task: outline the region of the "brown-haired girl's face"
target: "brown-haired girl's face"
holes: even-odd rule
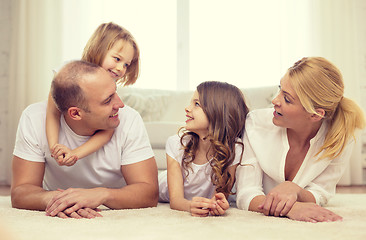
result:
[[[187,130],[195,133],[201,137],[206,137],[208,134],[209,123],[208,119],[201,106],[198,93],[197,90],[194,93],[189,105],[185,108],[187,120],[186,121],[186,125],[185,127]]]
[[[135,53],[132,44],[128,42],[122,40],[118,40],[106,54],[104,59],[103,60],[101,67],[108,71],[112,78],[116,81],[121,78],[125,75],[127,70],[133,59]]]

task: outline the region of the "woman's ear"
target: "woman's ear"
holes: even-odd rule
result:
[[[318,108],[317,110],[316,108],[316,112],[319,114],[314,114],[311,116],[312,120],[317,121],[318,121],[322,120],[325,116],[325,110],[320,108]]]
[[[81,112],[80,108],[75,107],[71,107],[67,110],[69,111],[67,112],[70,118],[74,120],[81,120]]]

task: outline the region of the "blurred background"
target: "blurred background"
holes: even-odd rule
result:
[[[293,63],[305,56],[322,56],[334,63],[343,73],[346,88],[345,95],[354,99],[366,110],[366,0],[360,0],[153,0],[0,0],[0,185],[10,184],[10,167],[18,120],[23,109],[31,103],[46,100],[53,75],[52,69],[57,69],[67,61],[80,58],[87,40],[101,23],[112,21],[128,29],[136,39],[141,51],[141,69],[139,78],[133,87],[140,88],[178,90],[193,90],[200,82],[210,80],[225,81],[236,85],[241,88],[248,88],[277,85],[285,72]],[[361,184],[362,180],[358,179],[352,183]]]

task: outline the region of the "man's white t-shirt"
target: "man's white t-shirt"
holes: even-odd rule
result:
[[[71,167],[63,166],[59,166],[55,160],[51,156],[45,131],[47,102],[43,102],[30,105],[23,112],[18,127],[15,146],[13,154],[18,157],[29,161],[45,163],[45,172],[43,184],[43,188],[47,190],[67,189],[71,187],[76,188],[92,188],[97,187],[120,188],[126,185],[126,184],[121,172],[121,166],[135,163],[146,160],[154,156],[144,124],[139,113],[130,107],[126,106],[119,110],[119,115],[120,123],[109,142],[96,152],[91,154],[84,158],[80,159]],[[59,143],[73,149],[85,143],[90,137],[77,135],[66,123],[62,115],[60,122]]]
[[[199,197],[212,198],[215,191],[215,187],[211,180],[211,176],[212,168],[209,162],[199,165],[192,163],[190,164],[189,173],[187,177],[184,170],[182,167],[182,160],[184,152],[183,148],[180,142],[180,138],[177,134],[168,138],[166,145],[166,153],[171,157],[178,162],[180,166],[181,166],[184,184],[184,195],[185,199],[190,200],[194,197]],[[169,202],[169,194],[167,180],[167,171],[159,173],[159,201],[164,202]],[[241,159],[241,155],[242,149],[240,144],[236,144],[235,153],[235,159],[231,165],[235,165],[239,163]],[[188,137],[184,139],[183,143],[186,145],[189,139]],[[242,141],[239,138],[238,141]]]

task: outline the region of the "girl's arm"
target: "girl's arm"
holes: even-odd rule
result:
[[[95,152],[109,142],[112,137],[114,133],[114,129],[110,130],[102,130],[97,132],[86,142],[82,145],[73,150],[72,149],[72,153],[78,157],[78,159],[85,157]]]
[[[109,142],[115,130],[103,130],[97,132],[86,142],[80,146],[72,150],[61,144],[56,144],[53,148],[53,153],[52,151],[53,156],[57,161],[59,165],[63,165],[70,166],[74,165],[78,159],[83,158],[96,151]]]
[[[185,211],[190,212],[192,216],[208,216],[209,212],[211,208],[215,208],[215,205],[211,199],[200,197],[194,197],[191,201],[184,198],[184,189],[182,172],[179,163],[168,155],[167,155],[167,170],[168,186],[170,202],[170,207],[175,210]]]
[[[57,108],[52,98],[51,93],[50,93],[48,97],[47,111],[46,114],[46,134],[49,146],[50,151],[52,154],[54,146],[58,143],[59,132],[60,124],[60,118],[61,114],[59,110]]]
[[[167,161],[167,173],[168,187],[170,203],[170,207],[175,210],[185,211],[190,212],[190,201],[184,198],[184,189],[182,172],[179,163],[167,154],[166,153]]]

